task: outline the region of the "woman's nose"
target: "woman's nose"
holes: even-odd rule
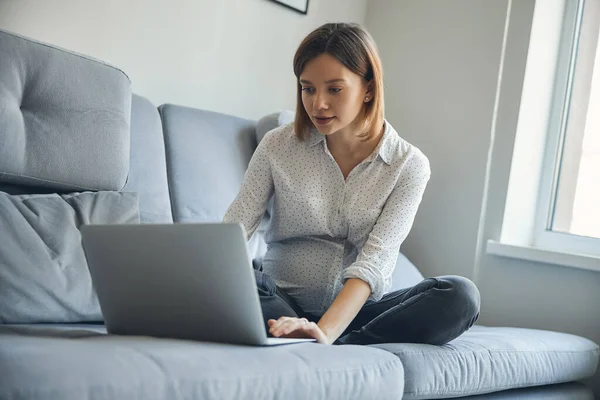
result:
[[[313,108],[318,110],[323,109],[327,109],[328,107],[328,103],[325,95],[322,93],[317,92],[314,97]]]

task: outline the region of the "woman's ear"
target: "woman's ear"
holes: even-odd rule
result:
[[[373,87],[374,88],[373,82],[372,80],[367,83],[366,94],[365,92],[364,102],[366,103],[370,102],[373,99],[374,93]]]

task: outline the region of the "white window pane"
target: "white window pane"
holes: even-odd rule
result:
[[[595,54],[581,49],[577,62],[589,64],[587,68],[580,68],[576,70],[582,76],[576,76],[574,88],[569,111],[569,125],[566,130],[566,134],[560,168],[559,181],[552,225],[552,230],[582,236],[600,238],[600,47],[597,40]],[[577,78],[583,89],[577,90]],[[578,110],[587,110],[582,115],[578,115]]]

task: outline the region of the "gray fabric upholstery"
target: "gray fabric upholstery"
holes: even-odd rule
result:
[[[221,222],[226,210],[237,194],[250,159],[256,146],[255,129],[255,122],[222,114],[174,105],[164,105],[158,108],[162,118],[165,141],[169,186],[174,222]],[[266,218],[249,243],[250,254],[254,257],[259,257],[266,249],[262,235],[266,222]]]
[[[139,196],[140,210],[140,218],[142,223],[167,223],[172,222],[171,206],[166,171],[165,150],[161,123],[159,113],[155,106],[146,99],[140,96],[134,95],[132,99],[131,134],[131,157],[129,178],[124,190],[137,192]]]
[[[261,143],[260,142],[266,133],[280,126],[293,122],[295,117],[295,113],[290,110],[284,110],[284,111],[273,113],[263,117],[257,122],[256,131],[256,135],[257,143]]]
[[[47,326],[21,327],[0,326],[0,398],[76,400],[84,399],[107,400],[163,399],[244,400],[268,399],[329,400],[401,399],[403,389],[402,364],[393,354],[377,349],[361,346],[329,346],[311,343],[264,348],[178,340],[103,335],[93,328],[89,331],[82,327],[74,327],[76,334],[62,327],[57,330]]]
[[[131,90],[129,78],[118,69],[90,58],[2,31],[0,33],[0,182],[47,187],[62,190],[80,191],[85,190],[120,190],[125,184],[129,167],[129,139]]]
[[[422,281],[424,278],[420,271],[417,268],[406,256],[401,253],[399,253],[395,268],[392,274],[392,285],[389,291],[392,292],[401,289],[413,286]]]
[[[101,321],[102,317],[83,251],[79,229],[83,224],[98,223],[139,223],[138,200],[136,193],[118,192],[86,192],[69,195],[26,195],[16,196],[0,193],[0,231],[2,235],[0,242],[0,323],[64,322]]]
[[[504,391],[483,395],[470,396],[465,400],[594,400],[594,395],[591,389],[582,383],[574,382],[569,383],[545,386],[541,387],[534,387]]]
[[[519,328],[509,328],[474,326],[458,338],[443,346],[437,346],[417,344],[399,344],[395,343],[372,345],[397,355],[404,365],[405,373],[405,400],[418,399],[449,398],[488,393],[502,390],[567,382],[586,378],[594,375],[598,362],[600,350],[596,344],[589,340],[575,335],[548,331]]]
[[[168,173],[174,220],[178,222],[193,221],[220,221],[229,205],[236,195],[248,164],[256,145],[254,136],[255,122],[207,111],[172,105],[164,105],[159,108],[162,118],[166,149]]]

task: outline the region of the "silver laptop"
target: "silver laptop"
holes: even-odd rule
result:
[[[315,341],[312,339],[268,338],[264,322],[242,224],[202,224],[85,225],[81,228],[83,245],[92,279],[108,333],[124,335],[138,335],[265,346]]]

